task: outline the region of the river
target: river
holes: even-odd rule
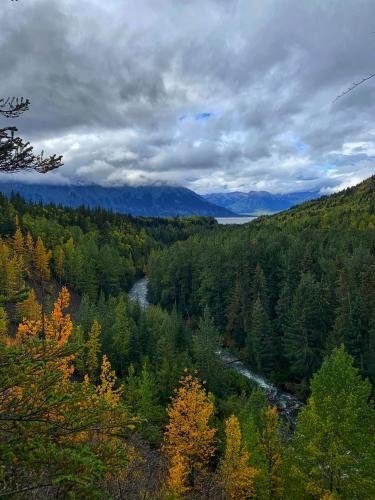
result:
[[[225,364],[248,380],[261,388],[266,393],[270,403],[278,408],[279,413],[287,418],[294,427],[297,414],[303,404],[291,394],[281,389],[270,382],[262,375],[255,373],[252,369],[247,366],[234,355],[226,349],[221,348],[216,353]],[[147,299],[148,283],[148,277],[143,277],[134,284],[129,293],[129,297],[132,302],[139,302],[142,308],[146,308],[150,305]]]

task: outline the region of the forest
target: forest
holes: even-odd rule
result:
[[[225,499],[373,499],[375,495],[375,418],[373,385],[375,381],[375,176],[352,189],[303,204],[277,215],[262,217],[242,227],[219,226],[214,219],[201,217],[159,219],[130,217],[103,210],[27,203],[18,195],[0,199],[0,498]],[[295,425],[280,416],[263,391],[240,376],[216,355],[223,345],[247,364],[304,401]],[[130,301],[127,293],[134,282],[145,273],[149,278],[149,308]]]

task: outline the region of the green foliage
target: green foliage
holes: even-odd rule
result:
[[[353,365],[353,358],[341,347],[325,360],[320,370],[312,379],[311,388],[312,392],[306,407],[301,411],[293,441],[294,452],[292,474],[307,498],[319,498],[328,493],[335,493],[338,498],[353,499],[358,498],[369,499],[375,497],[375,444],[372,438],[375,430],[375,411],[370,401],[371,385],[367,380],[362,380],[357,370]]]
[[[132,421],[125,405],[112,406],[97,394],[94,386],[66,380],[66,372],[62,368],[66,359],[75,353],[74,346],[65,344],[61,347],[37,339],[20,346],[8,346],[0,341],[0,412],[1,416],[0,429],[0,464],[5,475],[3,485],[0,477],[0,487],[14,491],[28,477],[28,485],[36,489],[44,485],[60,490],[61,494],[84,496],[91,490],[95,495],[100,489],[100,481],[106,475],[127,467],[127,451],[124,443],[117,439],[120,434],[125,438],[128,433],[127,426]]]
[[[8,328],[8,320],[6,312],[4,308],[0,306],[0,338],[2,338],[7,334]]]
[[[375,176],[356,187],[331,196],[308,202],[277,215],[261,217],[247,225],[234,227],[218,227],[207,233],[194,235],[189,239],[153,253],[149,261],[150,299],[170,309],[175,306],[186,317],[200,317],[207,305],[226,344],[255,367],[265,372],[275,381],[289,384],[305,398],[308,394],[309,378],[320,366],[325,355],[342,342],[354,357],[356,366],[375,383],[375,342],[372,333],[375,327],[375,213]]]
[[[221,384],[220,375],[220,364],[217,355],[215,354],[218,349],[218,332],[214,324],[211,316],[207,307],[206,307],[201,318],[200,317],[198,328],[195,333],[193,340],[193,350],[199,375],[202,380],[206,380],[208,389],[217,392]]]

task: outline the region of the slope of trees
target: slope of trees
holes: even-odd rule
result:
[[[307,205],[288,227],[283,214],[244,228],[218,228],[206,219],[153,221],[120,216],[103,211],[27,204],[16,195],[10,200],[1,197],[0,232],[0,496],[30,498],[163,498],[356,499],[372,499],[375,494],[375,449],[373,445],[375,422],[371,383],[362,376],[370,371],[374,358],[366,347],[372,345],[374,282],[371,213],[355,198],[356,190],[339,202],[328,200],[337,212],[349,211],[354,220],[355,203],[367,230],[348,225],[345,217],[334,219],[330,228],[316,226],[312,215],[319,207]],[[263,393],[224,365],[214,355],[220,342],[225,342],[275,379],[294,383],[294,388],[309,395],[293,434]],[[157,304],[145,309],[130,302],[125,292],[136,275],[150,265],[151,292],[169,311]]]
[[[179,311],[186,316],[200,316],[208,308],[223,338],[223,342],[235,349],[250,365],[272,377],[275,381],[287,384],[303,396],[307,396],[309,379],[319,368],[325,355],[343,343],[363,375],[375,382],[374,360],[375,284],[375,176],[357,186],[332,196],[309,202],[271,217],[262,217],[246,226],[219,228],[211,233],[198,235],[152,255],[149,263],[150,299],[170,309],[176,304]]]

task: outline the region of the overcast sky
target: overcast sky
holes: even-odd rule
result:
[[[36,149],[64,155],[64,167],[45,176],[32,172],[21,178],[37,182],[64,183],[98,183],[105,185],[164,183],[186,186],[198,192],[268,190],[274,193],[321,189],[325,192],[357,183],[375,172],[375,78],[333,103],[334,98],[350,85],[375,71],[375,0],[20,0],[16,2],[2,0],[0,16],[0,42],[1,94],[30,97],[31,110],[16,120],[3,119],[1,124],[17,125],[21,136],[32,141]]]

